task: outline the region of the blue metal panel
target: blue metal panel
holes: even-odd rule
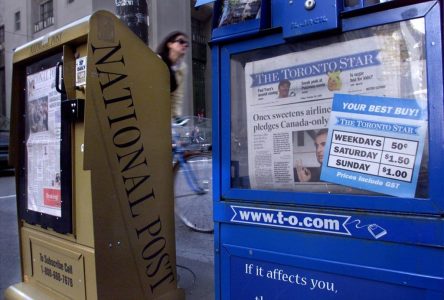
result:
[[[213,65],[212,74],[213,81],[212,94],[212,134],[213,138],[212,143],[213,174],[213,199],[219,200],[221,196],[221,168],[222,164],[220,163],[221,159],[221,140],[217,137],[221,137],[221,116],[220,85],[222,82],[219,71],[220,69],[220,47],[216,45],[212,45],[212,67]]]
[[[221,162],[222,166],[221,173],[221,186],[222,188],[221,193],[222,195],[227,188],[229,189],[231,184],[230,179],[230,156],[229,151],[231,144],[231,133],[230,120],[231,116],[230,105],[226,105],[229,100],[230,90],[230,76],[229,61],[230,56],[226,48],[222,48],[221,59],[224,63],[220,65],[220,70],[221,76],[225,80],[221,80],[220,84],[221,92],[221,102],[225,104],[221,106],[220,114],[222,122],[221,123]]]
[[[275,28],[276,27],[282,27],[283,21],[283,12],[285,8],[286,2],[288,2],[288,0],[271,0],[271,27]]]
[[[220,138],[219,140],[221,124],[220,123],[220,82],[221,82],[219,70],[220,70],[220,47],[216,45],[212,45],[212,67],[213,65],[212,74],[213,81],[212,92],[212,123],[213,130],[212,135],[213,139],[212,144],[212,152],[213,166],[212,170],[213,182],[213,203],[219,200],[221,196],[220,190],[221,184],[221,167],[220,158],[221,154],[220,147]],[[220,299],[221,289],[219,273],[221,269],[220,264],[219,248],[220,250],[220,238],[219,234],[220,230],[220,223],[215,220],[214,231],[214,277],[216,281],[215,288],[215,299]]]
[[[338,29],[340,23],[339,18],[339,13],[342,9],[342,0],[323,0],[321,1],[285,1],[283,9],[282,25],[283,29],[283,37],[286,38],[301,36],[318,32],[323,32],[334,29]]]
[[[437,204],[442,212],[444,205],[444,188],[442,176],[444,161],[443,155],[444,119],[444,107],[443,102],[444,98],[443,85],[444,79],[443,79],[442,34],[442,20],[438,21],[441,15],[439,9],[439,5],[435,5],[430,11],[426,20],[426,51],[427,59],[430,63],[427,65],[428,79],[427,87],[433,87],[428,89],[428,97],[431,102],[429,106],[429,124],[434,124],[429,129],[430,150],[429,171],[429,178],[430,186],[434,189],[433,196],[440,200]]]
[[[407,287],[397,284],[392,284],[377,280],[362,279],[356,276],[347,276],[297,267],[293,266],[267,262],[233,255],[230,261],[230,291],[228,299],[252,299],[255,297],[259,297],[263,299],[292,299],[297,295],[297,299],[351,299],[374,300],[375,296],[379,299],[424,299],[428,290],[417,288]]]
[[[444,211],[444,200],[441,196],[444,192],[444,186],[439,181],[441,176],[440,171],[443,165],[442,156],[437,153],[442,153],[442,134],[442,101],[435,101],[442,98],[442,78],[439,70],[442,66],[441,41],[437,39],[429,41],[432,36],[437,37],[441,36],[439,9],[437,2],[427,2],[416,5],[375,13],[370,16],[365,15],[344,20],[344,29],[353,30],[358,28],[362,25],[366,27],[400,21],[405,16],[412,18],[425,17],[427,28],[426,37],[428,41],[427,54],[427,69],[434,70],[433,76],[429,76],[429,87],[428,96],[430,100],[429,111],[431,128],[429,132],[430,140],[434,141],[430,146],[430,164],[429,168],[430,182],[430,200],[423,200],[404,198],[397,198],[395,202],[384,196],[359,196],[349,195],[345,197],[340,195],[328,194],[300,193],[241,189],[232,189],[230,181],[230,139],[231,135],[230,120],[231,113],[230,100],[230,63],[231,55],[283,43],[282,36],[278,34],[227,45],[222,47],[222,55],[221,76],[228,80],[222,80],[221,86],[222,108],[222,173],[222,195],[226,199],[267,202],[282,203],[297,203],[301,205],[318,205],[324,207],[340,207],[352,209],[356,208],[377,211],[395,211],[407,213],[426,214],[439,214]]]
[[[407,244],[418,244],[436,247],[444,247],[444,219],[419,216],[396,215],[383,213],[375,214],[353,211],[341,211],[329,209],[315,209],[287,207],[254,203],[224,202],[215,203],[215,212],[214,217],[217,222],[244,225],[253,225],[261,227],[291,230],[296,234],[302,232],[322,233],[334,236],[341,236],[371,241],[383,241]]]
[[[225,266],[221,276],[221,282],[224,287],[221,299],[253,299],[257,296],[267,299],[357,299],[442,299],[444,295],[444,269],[435,267],[444,265],[444,253],[441,248],[403,245],[401,250],[400,245],[386,242],[363,242],[359,240],[341,237],[333,237],[307,233],[294,233],[283,230],[263,229],[247,226],[234,226],[223,224],[221,230],[221,264]],[[283,280],[282,274],[293,275],[293,282]],[[322,286],[313,286],[316,281],[323,281]],[[299,284],[296,283],[295,275],[299,275]],[[302,280],[305,276],[306,285]]]

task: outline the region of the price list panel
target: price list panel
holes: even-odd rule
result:
[[[332,135],[332,141],[329,155],[328,166],[333,168],[354,171],[360,173],[379,176],[407,182],[411,182],[416,155],[418,147],[418,142],[409,140],[390,138],[379,136],[335,130]]]
[[[427,130],[427,113],[426,104],[415,100],[383,97],[337,94],[334,98],[329,123],[328,135],[324,151],[324,157],[321,174],[321,180],[338,184],[398,197],[415,197],[417,183],[423,154],[424,142]]]
[[[390,138],[385,138],[385,140],[380,167],[378,175],[383,177],[395,179],[408,182],[412,182],[412,175],[418,147],[418,141],[413,141]]]

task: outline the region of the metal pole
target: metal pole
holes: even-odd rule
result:
[[[148,9],[146,0],[115,0],[116,9],[116,13],[119,18],[146,44],[148,44],[148,26],[146,21],[147,19],[147,13]]]

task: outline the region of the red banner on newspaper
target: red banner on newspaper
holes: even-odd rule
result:
[[[62,207],[61,206],[61,190],[59,189],[55,189],[45,188],[43,189],[44,195],[44,205],[47,206],[58,208]]]

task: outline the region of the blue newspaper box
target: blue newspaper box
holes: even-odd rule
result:
[[[444,299],[444,185],[442,180],[444,143],[443,130],[442,1],[298,0],[217,1],[215,5],[212,42],[213,72],[213,136],[216,299],[262,300],[279,299]]]

